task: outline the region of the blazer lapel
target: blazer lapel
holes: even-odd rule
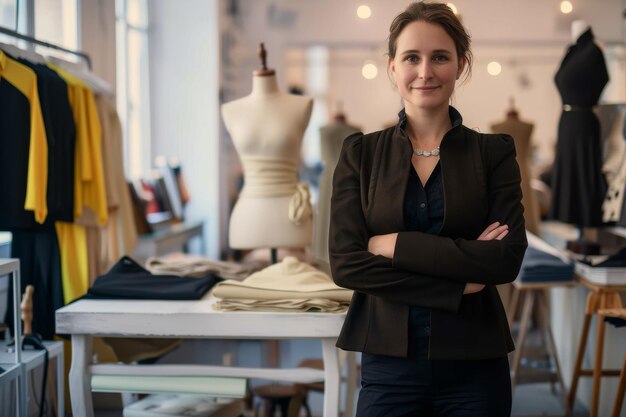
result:
[[[411,161],[411,146],[401,128],[398,126],[378,141],[375,154],[379,161],[375,161],[369,185],[369,205],[366,211],[366,217],[369,230],[372,235],[391,233],[405,230],[403,208]]]
[[[485,176],[479,147],[475,145],[476,141],[466,140],[466,129],[462,127],[456,127],[454,133],[445,138],[441,145],[441,166],[444,190],[445,208],[444,220],[440,235],[455,238],[475,238],[484,230],[487,213],[486,190]]]

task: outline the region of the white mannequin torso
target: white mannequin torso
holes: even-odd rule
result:
[[[303,135],[308,123],[312,109],[312,98],[292,95],[280,92],[274,75],[254,75],[253,80],[253,89],[251,94],[243,98],[222,105],[222,113],[225,125],[230,134],[244,169],[244,186],[231,215],[229,233],[230,247],[242,249],[290,247],[304,247],[310,243],[312,236],[312,220],[309,215],[297,224],[288,218],[289,208],[297,182],[297,169],[300,163],[300,149]]]

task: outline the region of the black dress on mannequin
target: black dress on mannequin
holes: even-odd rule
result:
[[[602,165],[599,122],[592,109],[597,103],[603,89],[607,83],[609,78],[602,50],[595,44],[593,33],[589,27],[568,50],[554,78],[563,103],[563,110],[560,118],[552,184],[552,200],[549,217],[561,221],[577,225],[578,228],[600,226],[602,217],[602,204],[606,188],[601,169]]]

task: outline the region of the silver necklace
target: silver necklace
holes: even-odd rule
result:
[[[440,152],[440,147],[436,147],[436,148],[430,151],[423,150],[418,148],[413,148],[413,153],[418,156],[428,157],[433,156],[439,156]]]

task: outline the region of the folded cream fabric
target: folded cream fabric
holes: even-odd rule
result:
[[[152,273],[158,275],[174,275],[200,277],[204,276],[209,273],[213,273],[216,275],[225,279],[236,280],[242,280],[258,269],[253,265],[247,265],[231,262],[220,261],[200,256],[197,256],[180,253],[175,253],[162,257],[151,257],[146,262],[146,268]]]
[[[337,313],[347,311],[348,303],[319,298],[317,299],[287,299],[265,300],[235,299],[226,299],[219,301],[213,305],[215,309],[225,311],[258,311],[281,312],[328,312]]]
[[[328,275],[308,264],[300,261],[294,257],[287,257],[281,262],[270,266],[258,272],[254,273],[241,282],[229,280],[218,283],[213,290],[213,296],[224,299],[249,300],[300,300],[323,299],[335,301],[342,303],[349,303],[352,296],[352,291],[337,286]]]

